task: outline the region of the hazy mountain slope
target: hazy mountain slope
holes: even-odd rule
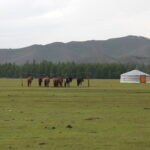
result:
[[[45,45],[35,45],[19,49],[1,49],[0,52],[0,63],[10,62],[14,62],[18,64],[20,64],[24,63],[28,61],[31,62],[35,59],[38,63],[39,62],[46,60],[54,62],[67,62],[72,61],[76,62],[93,63],[95,62],[106,63],[120,62],[125,63],[131,62],[138,63],[150,63],[150,39],[142,37],[132,36],[128,36],[126,37],[118,38],[101,41],[97,41],[73,42],[66,43],[56,42],[51,44]]]

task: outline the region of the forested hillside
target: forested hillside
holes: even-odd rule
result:
[[[70,63],[54,63],[46,61],[44,61],[40,63],[34,63],[36,62],[30,63],[26,63],[23,65],[18,65],[9,63],[0,65],[0,77],[9,77],[14,78],[23,77],[25,78],[32,75],[33,77],[37,77],[46,76],[50,74],[53,77],[71,77],[75,78],[77,77],[92,78],[111,79],[115,79],[119,78],[122,73],[129,71],[133,69],[137,69],[137,68],[148,73],[150,73],[150,65],[138,65],[138,66],[134,64],[118,64],[112,63],[114,64],[101,64],[97,63],[91,64],[86,63],[88,64],[80,63],[82,64]]]

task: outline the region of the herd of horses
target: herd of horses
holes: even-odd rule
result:
[[[45,77],[39,77],[38,79],[38,83],[39,87],[41,87],[43,82],[45,87],[49,87],[50,81],[51,79],[53,82],[53,86],[56,87],[63,87],[64,84],[64,87],[70,87],[70,83],[72,82],[73,78],[71,77],[63,78],[61,77],[53,78],[49,75]],[[31,86],[33,80],[33,76],[31,76],[27,78],[27,83],[28,87],[32,87]],[[85,80],[82,78],[78,78],[76,79],[78,88],[81,84],[82,86],[82,82]]]

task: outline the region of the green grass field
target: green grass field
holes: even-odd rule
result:
[[[91,80],[91,87],[87,88],[87,81],[85,81],[82,87],[77,88],[74,81],[70,88],[52,88],[54,87],[46,88],[37,86],[37,80],[34,80],[31,88],[26,87],[26,83],[24,79],[24,87],[21,87],[20,79],[0,79],[0,150],[76,150],[150,150],[150,84],[120,84],[118,80]],[[67,128],[68,124],[72,126],[72,128]]]

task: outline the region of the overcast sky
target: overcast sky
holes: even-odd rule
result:
[[[63,42],[73,41],[98,40],[102,40],[110,38],[119,37],[129,35],[137,35],[144,36],[150,38],[150,0],[0,0],[0,48],[17,48],[27,46],[34,44],[46,44],[58,41]]]

